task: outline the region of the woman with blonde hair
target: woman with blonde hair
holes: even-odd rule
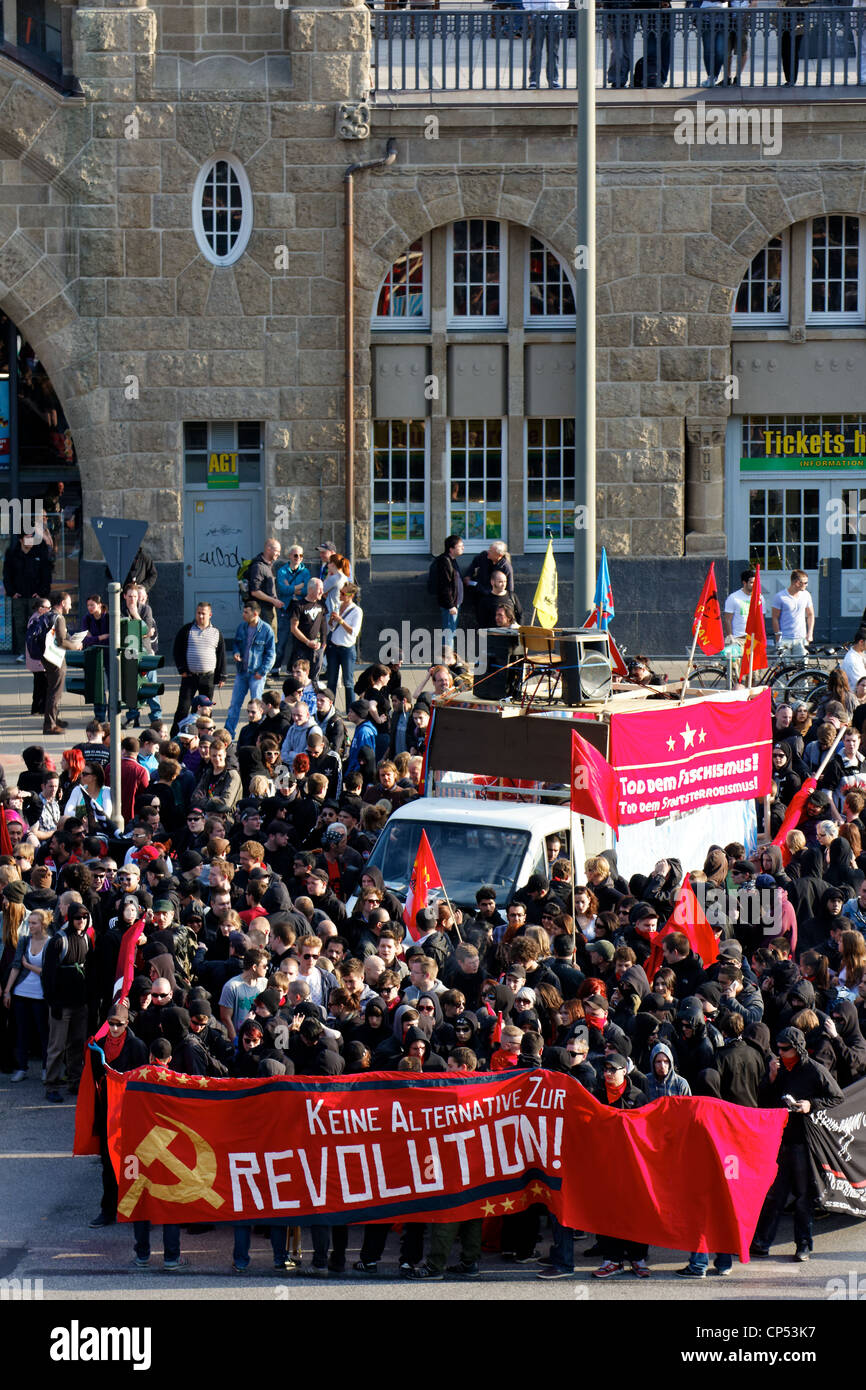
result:
[[[48,941],[51,915],[41,909],[29,912],[26,932],[20,932],[11,970],[3,994],[3,1008],[14,1010],[16,1041],[15,1053],[16,1069],[11,1078],[13,1084],[27,1080],[31,1031],[34,1026],[39,1038],[42,1063],[42,1080],[45,1080],[49,1031],[48,1008],[42,989],[41,978],[45,947]],[[4,931],[7,913],[4,906]]]

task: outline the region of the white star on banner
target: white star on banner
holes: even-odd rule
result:
[[[693,746],[696,730],[691,729],[687,723],[681,735],[684,741],[684,751]]]
[[[699,733],[698,739],[700,744],[704,743],[706,739],[706,731],[702,728]]]
[[[675,749],[675,741],[672,736],[667,739],[667,746],[669,750],[673,752]]]

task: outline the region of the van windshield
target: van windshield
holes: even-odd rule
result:
[[[530,840],[529,831],[496,826],[476,825],[461,819],[455,822],[394,821],[386,825],[368,861],[381,870],[387,887],[402,899],[406,896],[422,829],[426,831],[436,863],[452,903],[474,908],[476,891],[482,884],[489,885],[509,896],[513,888]]]

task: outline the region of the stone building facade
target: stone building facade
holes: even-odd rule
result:
[[[523,310],[527,259],[536,251],[565,295],[575,252],[575,107],[536,100],[518,104],[371,104],[370,12],[363,4],[280,6],[268,0],[226,5],[89,1],[61,6],[78,94],[64,95],[7,56],[0,56],[0,304],[50,373],[75,439],[86,515],[146,517],[160,572],[155,609],[169,631],[199,593],[216,592],[236,612],[235,564],[271,533],[313,549],[322,536],[344,543],[344,173],[354,161],[380,158],[395,139],[396,162],[355,176],[355,556],[367,614],[366,656],[375,655],[375,633],[395,611],[430,623],[426,566],[472,491],[454,482],[462,425],[496,417],[504,424],[495,446],[502,488],[482,519],[478,550],[499,525],[530,601],[543,547],[529,483],[527,420],[567,420],[573,385],[572,328],[565,313],[537,326]],[[675,94],[598,110],[598,537],[610,556],[620,635],[632,650],[681,651],[708,559],[726,583],[748,556],[749,538],[786,563],[792,550],[773,540],[775,494],[764,496],[764,540],[731,419],[853,417],[862,409],[866,321],[811,322],[794,283],[797,246],[818,236],[818,218],[842,217],[847,236],[866,208],[863,183],[866,134],[859,102],[785,100],[782,149],[677,144]],[[373,470],[375,424],[403,417],[423,421],[423,522],[380,532]],[[202,251],[192,218],[203,175],[220,159],[248,180],[244,253],[215,265]],[[454,266],[460,238],[480,226],[507,251],[497,320],[464,324],[454,317]],[[782,239],[791,289],[786,319],[731,320],[735,297],[754,260],[774,238]],[[415,325],[382,322],[382,287],[391,267],[420,241],[425,259],[427,317]],[[838,552],[820,576],[826,609],[842,617],[846,557]],[[239,475],[234,491],[208,487],[210,460],[226,454]],[[85,525],[84,592],[104,578],[93,538]],[[563,530],[559,555],[563,614],[570,616],[570,544]],[[802,489],[799,546],[811,546],[813,491]],[[391,428],[379,428],[393,462],[402,446]]]

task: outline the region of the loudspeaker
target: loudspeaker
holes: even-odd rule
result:
[[[607,634],[594,630],[578,629],[570,632],[556,633],[558,649],[561,657],[561,668],[563,699],[567,704],[577,705],[589,700],[604,700],[610,695],[612,687],[612,665]]]
[[[520,682],[520,666],[513,666],[509,669],[504,669],[517,660],[520,650],[519,633],[514,629],[490,628],[483,629],[486,646],[486,659],[483,671],[476,674],[472,692],[481,700],[500,700],[514,693]]]

